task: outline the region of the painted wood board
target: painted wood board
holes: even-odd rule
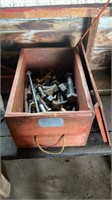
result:
[[[58,19],[62,18],[64,19],[68,18],[81,17],[96,17],[100,11],[101,11],[102,7],[97,5],[96,7],[95,4],[92,4],[88,6],[82,5],[64,5],[52,6],[34,7],[30,7],[8,8],[1,8],[0,17],[1,19],[16,18],[30,18],[49,19]],[[112,12],[112,11],[111,7],[107,7],[103,12],[101,16],[110,16]]]
[[[1,2],[1,7],[21,7],[28,6],[26,7],[31,6],[39,6],[54,5],[60,5],[64,4],[62,5],[78,4],[80,5],[81,4],[89,4],[94,3],[92,4],[100,3],[104,3],[107,1],[105,0],[74,0],[76,1],[72,0],[54,0],[56,1],[52,0],[34,0],[30,1],[24,0],[19,1],[17,0],[4,0],[2,1]]]

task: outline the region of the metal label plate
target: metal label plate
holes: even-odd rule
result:
[[[42,118],[38,120],[38,123],[40,127],[60,127],[64,125],[64,120],[61,118]]]

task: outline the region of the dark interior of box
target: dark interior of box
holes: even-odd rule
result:
[[[79,110],[89,110],[87,93],[88,87],[86,88],[84,87],[85,77],[83,73],[82,74],[83,69],[82,68],[81,63],[78,62],[75,56],[76,54],[75,50],[72,48],[34,48],[30,49],[24,49],[18,63],[18,65],[16,73],[16,81],[17,85],[12,87],[16,87],[14,97],[14,99],[11,112],[24,112],[24,92],[26,76],[26,73],[29,69],[32,73],[32,78],[36,78],[35,77],[39,78],[44,74],[50,69],[52,68],[60,71],[60,73],[67,72],[72,72],[73,76],[74,86],[76,87],[76,91],[78,96],[77,100],[78,104]]]

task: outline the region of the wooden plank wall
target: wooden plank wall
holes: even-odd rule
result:
[[[4,65],[8,65],[8,61],[15,61],[13,65],[16,65],[19,55],[21,48],[29,47],[54,46],[75,46],[79,40],[81,36],[84,31],[84,27],[86,24],[88,18],[78,17],[77,18],[69,19],[47,19],[43,20],[39,19],[5,19],[1,20],[1,43],[2,57],[2,61]],[[91,65],[92,69],[102,68],[102,69],[106,67],[106,65],[109,65],[110,59],[110,53],[112,45],[112,31],[111,27],[112,21],[112,17],[101,17],[99,22],[98,29],[96,36],[96,38],[93,34],[93,37],[95,37],[95,42],[94,49],[92,55],[92,61]],[[13,62],[9,62],[9,67],[11,67],[11,63]]]

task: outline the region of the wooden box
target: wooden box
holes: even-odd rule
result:
[[[93,121],[94,117],[94,111],[91,99],[86,80],[80,58],[78,52],[73,48],[31,48],[27,49],[22,49],[18,63],[16,72],[7,107],[5,116],[7,123],[15,142],[18,147],[37,147],[34,137],[38,135],[38,141],[40,145],[48,147],[55,146],[62,146],[62,142],[61,138],[63,134],[65,138],[65,146],[81,146],[86,145],[87,141]],[[69,111],[65,112],[57,111],[59,112],[35,113],[24,113],[24,90],[26,71],[30,70],[34,73],[40,73],[40,70],[43,69],[47,70],[49,68],[60,68],[61,71],[68,69],[72,71],[74,78],[74,83],[76,87],[78,98],[79,111]]]

